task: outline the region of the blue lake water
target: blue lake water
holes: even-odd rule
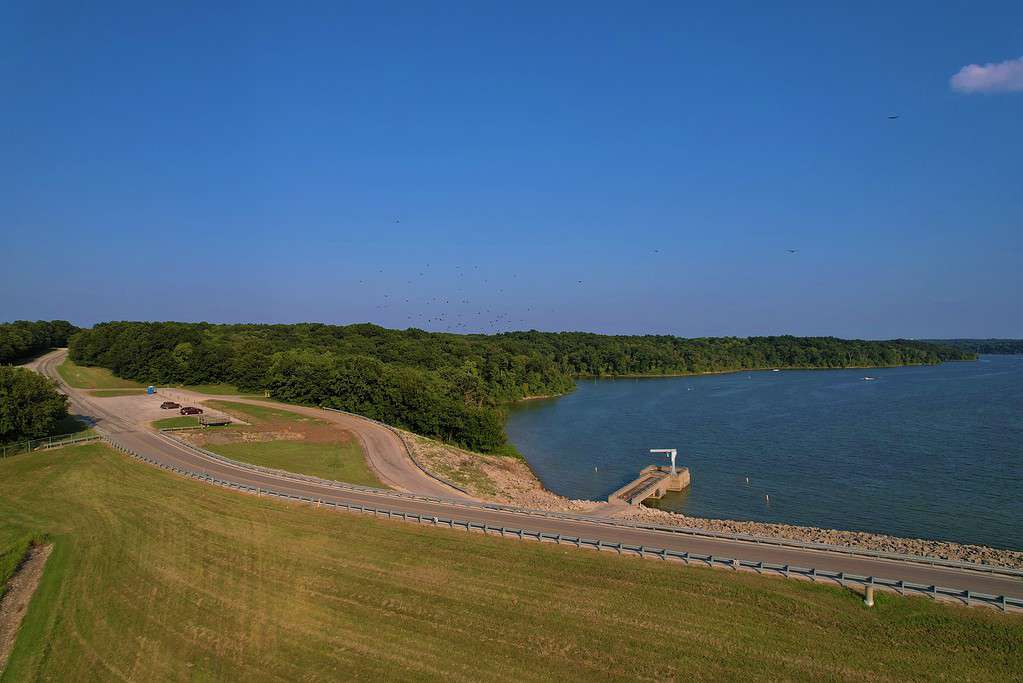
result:
[[[694,482],[688,491],[664,498],[660,506],[694,516],[763,521],[865,531],[1023,549],[1023,356],[983,356],[979,361],[950,363],[935,366],[861,370],[764,371],[676,378],[580,380],[574,393],[559,398],[521,403],[510,413],[507,433],[549,490],[573,498],[601,499],[634,477],[648,463],[668,464],[647,451],[651,448],[679,448],[679,463],[690,467]]]

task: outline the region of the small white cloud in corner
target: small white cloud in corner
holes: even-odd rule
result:
[[[983,65],[971,64],[964,67],[950,79],[950,85],[954,90],[965,93],[986,93],[1023,91],[1023,57],[1017,59]]]

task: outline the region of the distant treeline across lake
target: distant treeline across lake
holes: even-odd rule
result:
[[[975,357],[969,351],[917,341],[868,341],[818,337],[683,338],[668,336],[616,336],[574,332],[552,333],[533,331],[488,335],[432,333],[417,329],[393,330],[367,324],[341,326],[318,324],[268,325],[225,325],[183,323],[110,322],[76,333],[70,341],[71,359],[80,364],[107,367],[120,377],[156,384],[231,383],[245,390],[267,390],[277,400],[342,408],[480,451],[499,452],[507,448],[504,428],[506,405],[523,398],[567,393],[574,389],[576,378],[642,375],[684,375],[752,368],[825,368],[923,365]]]
[[[976,339],[964,338],[957,339],[926,340],[932,343],[951,347],[978,354],[1023,354],[1023,339],[999,339],[995,338],[983,339]]]

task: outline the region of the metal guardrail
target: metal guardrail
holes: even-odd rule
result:
[[[966,590],[828,570],[700,554],[641,545],[633,545],[518,528],[500,527],[482,523],[333,501],[278,492],[271,489],[238,484],[156,461],[108,440],[115,449],[144,462],[184,476],[231,489],[354,512],[358,512],[455,529],[493,533],[522,540],[533,539],[542,542],[573,545],[578,548],[589,548],[599,551],[609,551],[646,558],[678,561],[686,565],[694,563],[711,567],[729,568],[737,571],[742,569],[816,581],[832,581],[844,588],[850,584],[893,590],[902,595],[915,594],[929,597],[959,600],[966,604],[980,604],[996,607],[1004,611],[1010,608],[1023,610],[1023,599]]]
[[[0,458],[10,457],[22,453],[39,450],[45,450],[98,440],[103,438],[97,434],[88,435],[72,434],[65,434],[50,437],[13,443],[0,447]]]
[[[837,553],[849,556],[898,561],[931,566],[1023,578],[1023,570],[995,565],[987,565],[923,556],[871,550],[867,549],[737,533],[719,532],[699,528],[668,526],[603,518],[571,513],[536,510],[495,503],[480,502],[387,490],[319,478],[251,464],[229,458],[184,441],[174,440],[175,444],[185,447],[205,456],[242,468],[274,476],[346,490],[370,493],[390,497],[458,505],[463,507],[507,512],[529,516],[587,522],[612,527],[622,527],[704,538],[745,542],[760,545]],[[336,411],[357,417],[364,416]],[[375,422],[370,418],[362,418]]]

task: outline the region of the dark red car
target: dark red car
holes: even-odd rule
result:
[[[161,404],[160,409],[175,409],[180,408],[180,404],[172,401],[166,401]]]
[[[195,415],[202,414],[203,410],[199,408],[187,406],[180,409],[180,415]]]

